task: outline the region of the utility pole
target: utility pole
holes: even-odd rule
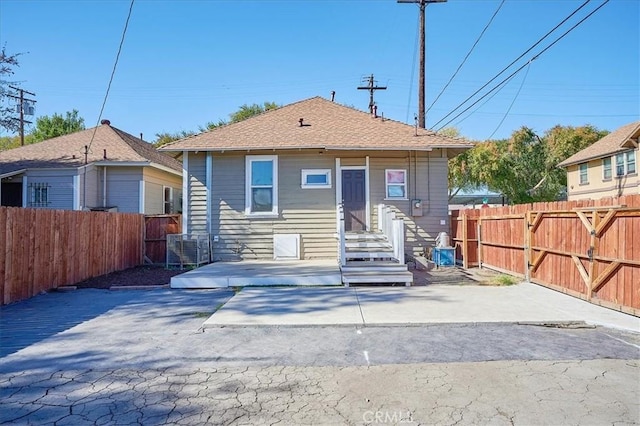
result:
[[[419,106],[418,119],[418,127],[425,129],[426,127],[425,99],[426,95],[425,83],[426,63],[425,20],[425,13],[426,5],[430,3],[442,3],[448,0],[397,0],[398,3],[413,3],[419,5],[420,15],[420,50],[419,67],[420,71],[419,78],[419,83],[418,102]]]
[[[9,88],[18,92],[19,92],[19,96],[15,95],[6,95],[11,98],[18,99],[19,103],[19,126],[21,146],[24,146],[24,123],[30,124],[33,122],[24,120],[25,110],[25,102],[33,103],[37,102],[33,99],[25,99],[25,93],[32,96],[35,96],[35,93],[30,92],[17,87],[9,86]],[[32,111],[28,110],[26,115],[33,115]]]
[[[369,111],[372,115],[374,108],[375,103],[374,100],[374,90],[386,90],[388,87],[376,86],[375,84],[374,75],[372,74],[367,78],[363,80],[368,82],[368,86],[360,86],[356,88],[359,90],[368,90],[370,94]]]

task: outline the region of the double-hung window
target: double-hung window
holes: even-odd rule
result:
[[[631,151],[626,152],[626,170],[627,174],[632,174],[636,173],[636,151],[633,150]]]
[[[246,167],[245,186],[246,190],[245,199],[245,214],[258,216],[261,215],[278,215],[278,167],[277,156],[273,155],[246,156]]]
[[[386,196],[387,199],[407,199],[407,175],[406,170],[398,169],[386,169],[385,172]]]
[[[611,157],[607,157],[602,159],[603,180],[610,180],[612,177],[612,168]]]
[[[624,159],[625,155],[624,153],[620,153],[615,155],[616,165],[616,177],[619,177],[624,176],[625,172],[625,168]]]
[[[587,163],[583,163],[579,165],[579,182],[581,185],[586,184],[588,184],[588,165]]]

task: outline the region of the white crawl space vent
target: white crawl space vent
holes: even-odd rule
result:
[[[300,260],[300,234],[274,234],[274,240],[273,244],[274,248],[274,260]]]

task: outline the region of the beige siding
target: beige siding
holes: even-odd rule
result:
[[[180,195],[182,187],[182,177],[177,175],[150,167],[144,168],[145,192],[145,214],[164,214],[164,187],[170,187],[173,189],[174,211],[176,211],[177,205],[180,201]]]
[[[377,204],[384,203],[391,205],[405,221],[406,233],[406,250],[408,254],[419,254],[434,243],[435,238],[440,231],[449,231],[447,176],[447,159],[439,150],[429,153],[419,153],[416,159],[408,153],[372,151],[363,153],[298,151],[278,152],[279,216],[272,218],[254,218],[245,216],[245,153],[215,153],[212,162],[211,209],[211,234],[218,237],[218,241],[213,243],[215,260],[264,258],[273,259],[273,233],[295,233],[301,235],[301,257],[305,259],[335,258],[337,250],[335,201],[336,187],[335,158],[340,158],[341,166],[362,166],[366,164],[366,156],[370,156],[370,211],[374,230],[377,223]],[[204,154],[189,154],[190,217],[191,233],[196,229],[206,229],[206,205],[203,201],[206,197],[206,162]],[[385,179],[384,170],[389,168],[406,169],[408,173],[408,200],[385,200]],[[318,189],[301,189],[301,169],[331,169],[332,188]],[[413,197],[423,200],[423,217],[410,217],[410,201]],[[273,151],[257,152],[251,151],[251,155],[274,155]],[[414,172],[417,163],[418,174]]]
[[[615,177],[615,158],[612,158],[612,178],[607,180],[603,179],[603,174],[602,159],[592,160],[588,162],[588,183],[584,184],[580,184],[580,178],[579,165],[572,165],[567,168],[567,188],[568,200],[591,199],[599,199],[605,197],[614,197],[640,193],[640,178],[638,173],[625,176],[619,178]],[[638,170],[640,166],[640,152],[636,151],[636,169]]]
[[[405,221],[405,250],[407,254],[419,255],[423,253],[427,247],[434,245],[435,239],[439,232],[449,232],[447,165],[447,158],[441,156],[440,150],[429,153],[418,153],[416,158],[408,153],[404,158],[394,158],[374,157],[370,158],[370,180],[372,227],[377,228],[377,205],[381,203],[391,206],[399,217]],[[386,200],[385,169],[407,169],[407,200]],[[422,200],[422,216],[411,216],[411,202],[414,198]]]
[[[214,155],[213,164],[212,209],[212,233],[220,238],[214,245],[214,259],[247,258],[273,259],[273,234],[278,233],[295,233],[301,235],[301,257],[305,259],[334,258],[336,253],[335,224],[335,186],[324,189],[301,189],[301,169],[306,168],[332,169],[332,183],[335,182],[334,157],[309,154],[286,154],[278,156],[278,178],[279,214],[277,218],[253,218],[245,216],[245,155]]]
[[[188,183],[189,211],[187,217],[188,233],[208,233],[207,218],[206,175],[206,154],[202,153],[196,154],[190,153],[188,159],[189,172],[187,177]],[[226,182],[223,178],[222,182]]]

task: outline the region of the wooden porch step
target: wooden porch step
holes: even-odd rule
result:
[[[408,269],[406,264],[400,264],[396,262],[388,261],[348,261],[346,265],[341,267],[343,273],[375,272],[381,274],[389,273],[406,272]]]
[[[376,272],[342,273],[342,282],[347,286],[351,284],[378,284],[401,283],[405,283],[406,287],[413,283],[413,273],[406,271],[408,272],[402,272],[383,274]]]
[[[352,259],[389,259],[394,257],[393,250],[387,250],[365,251],[361,250],[353,251],[347,250],[345,254],[347,260]]]
[[[388,241],[387,237],[383,233],[360,232],[356,233],[352,232],[348,232],[344,234],[347,241],[357,240],[362,241]]]
[[[347,250],[355,248],[370,249],[381,249],[383,250],[392,248],[391,244],[385,241],[348,241],[344,244]]]

